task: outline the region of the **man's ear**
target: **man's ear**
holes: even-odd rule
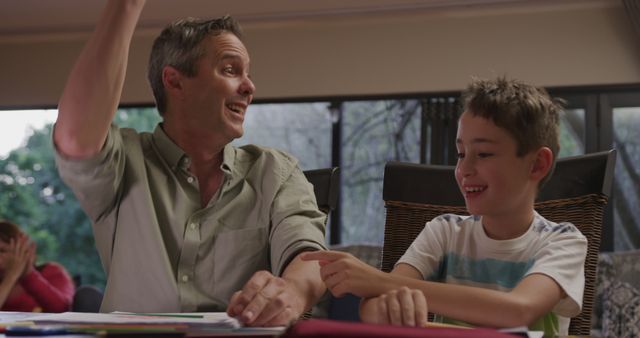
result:
[[[175,96],[182,97],[183,87],[182,78],[183,76],[181,72],[171,66],[165,66],[162,71],[162,78],[163,84],[168,96]]]
[[[554,158],[553,152],[547,147],[542,147],[536,151],[533,165],[531,171],[531,178],[539,181],[543,179],[547,175],[551,168]]]

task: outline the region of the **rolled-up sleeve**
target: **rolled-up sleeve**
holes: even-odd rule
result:
[[[325,249],[324,239],[326,215],[318,209],[312,184],[308,182],[300,168],[294,165],[288,176],[283,177],[283,182],[274,199],[271,212],[272,227],[270,232],[271,254],[271,264],[274,274],[281,275],[289,262],[301,251]]]
[[[122,137],[117,126],[112,125],[102,150],[98,154],[86,159],[73,159],[65,157],[56,148],[55,153],[55,161],[62,180],[72,189],[83,209],[95,224],[115,206],[124,168],[125,160]]]

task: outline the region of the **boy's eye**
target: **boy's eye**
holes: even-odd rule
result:
[[[463,159],[465,155],[464,153],[457,153],[457,158],[459,159]]]
[[[478,153],[478,157],[483,158],[489,157],[493,155],[494,154],[488,153]]]

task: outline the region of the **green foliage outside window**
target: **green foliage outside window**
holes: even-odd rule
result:
[[[72,275],[84,284],[92,284],[103,287],[105,280],[103,269],[96,251],[91,224],[72,193],[61,180],[55,167],[51,136],[52,124],[38,130],[34,130],[24,146],[12,150],[5,159],[0,160],[0,217],[20,225],[31,236],[38,246],[38,262],[56,261],[65,266]],[[154,108],[121,110],[116,114],[115,121],[118,125],[130,127],[140,130],[150,130],[161,120]]]

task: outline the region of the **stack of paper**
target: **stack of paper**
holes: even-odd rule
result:
[[[0,328],[5,328],[7,334],[23,335],[27,334],[36,335],[71,333],[103,333],[107,334],[148,333],[165,336],[178,337],[190,336],[247,335],[258,336],[265,335],[272,336],[284,333],[287,327],[265,328],[254,328],[242,327],[238,321],[223,312],[191,313],[135,313],[125,312],[103,313],[87,313],[69,312],[54,314],[13,313],[0,313]]]

